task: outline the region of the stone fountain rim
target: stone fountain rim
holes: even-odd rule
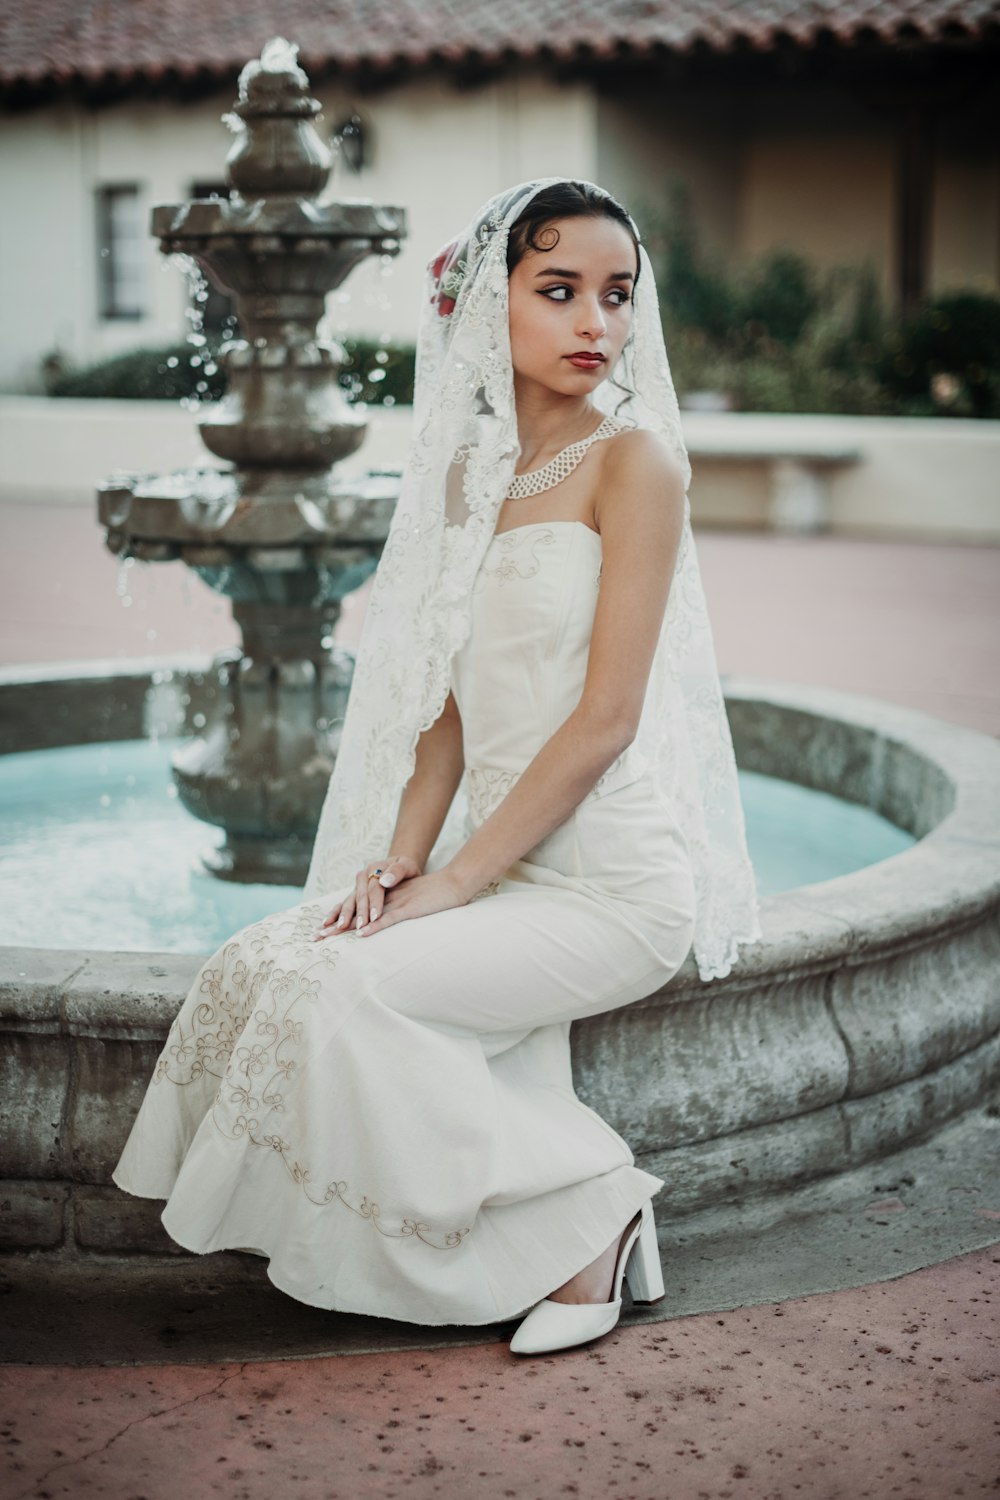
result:
[[[262,243],[275,236],[305,244],[330,244],[352,240],[371,240],[383,245],[379,253],[398,255],[399,240],[407,234],[407,210],[401,206],[376,203],[369,199],[342,199],[320,204],[306,192],[287,197],[244,197],[225,199],[192,199],[185,202],[156,204],[152,211],[152,235],[160,241],[164,253],[190,253],[191,248],[203,248],[210,239],[217,248],[227,239],[241,244],[241,248],[253,251],[258,240]]]
[[[952,810],[912,848],[859,871],[761,899],[762,941],[743,950],[729,977],[711,982],[718,991],[756,988],[770,976],[788,977],[870,962],[874,957],[925,945],[934,932],[973,923],[1000,900],[1000,741],[914,710],[838,690],[741,676],[722,677],[726,700],[757,702],[788,712],[847,725],[891,744],[940,770],[955,790]],[[144,1022],[153,1037],[176,1011],[204,954],[0,947],[0,990],[16,989],[30,1011],[21,1018],[46,1030],[46,1020],[83,1033],[101,1021],[121,1024],[123,995],[143,996],[129,1022],[130,1033]],[[129,661],[102,660],[0,669],[0,693],[21,687],[124,680],[137,685],[157,673],[211,674],[212,664],[199,655]],[[704,989],[691,955],[666,989],[637,1004],[650,1005],[696,998]]]

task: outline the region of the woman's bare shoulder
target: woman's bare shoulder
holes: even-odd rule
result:
[[[668,509],[682,509],[686,490],[685,475],[680,463],[664,438],[649,429],[635,428],[622,432],[607,440],[596,514],[599,528],[604,518],[624,512],[634,513],[652,506],[662,514],[665,499]]]
[[[608,439],[606,445],[606,458],[608,466],[621,473],[640,472],[678,482],[683,489],[684,479],[681,464],[667,442],[661,435],[646,428],[629,428]]]

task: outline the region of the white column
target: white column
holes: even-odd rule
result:
[[[829,527],[830,507],[829,486],[826,471],[815,464],[791,458],[775,458],[771,468],[770,517],[774,531],[813,534]]]

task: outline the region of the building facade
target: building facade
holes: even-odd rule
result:
[[[867,8],[788,0],[783,29],[755,18],[755,4],[647,5],[638,9],[621,0],[596,5],[512,0],[379,4],[372,1],[347,29],[344,6],[283,6],[279,28],[297,43],[323,109],[320,130],[344,145],[328,192],[406,206],[411,230],[398,261],[361,266],[328,304],[328,332],[412,342],[425,263],[487,196],[516,180],[552,174],[586,177],[620,195],[642,225],[668,214],[674,184],[686,188],[695,225],[704,242],[730,261],[788,246],[824,265],[871,263],[889,302],[906,311],[937,291],[1000,288],[1000,92],[995,88],[1000,45],[1000,5],[884,2]],[[147,231],[151,206],[223,190],[223,162],[231,140],[221,119],[233,103],[237,71],[272,33],[227,15],[236,5],[220,0],[206,19],[189,0],[162,0],[163,36],[130,35],[127,19],[111,39],[92,32],[91,8],[66,0],[64,11],[77,28],[45,34],[42,17],[31,50],[0,21],[0,391],[42,391],[47,368],[87,364],[125,350],[177,342],[186,333],[186,281],[162,261]]]

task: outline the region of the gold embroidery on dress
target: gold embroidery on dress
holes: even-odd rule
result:
[[[471,1231],[469,1227],[438,1233],[418,1218],[402,1218],[397,1230],[383,1226],[379,1202],[364,1194],[358,1204],[351,1201],[348,1181],[339,1180],[317,1185],[308,1166],[292,1157],[292,1144],[277,1132],[264,1133],[259,1113],[280,1114],[285,1110],[284,1086],[294,1081],[298,1065],[294,1057],[281,1056],[283,1046],[301,1047],[306,1038],[306,1017],[293,1013],[298,1006],[308,1007],[321,999],[322,984],[313,971],[335,968],[344,942],[362,941],[354,931],[312,945],[312,936],[324,912],[324,903],[313,903],[290,914],[279,914],[249,928],[221,950],[221,967],[203,968],[198,1000],[185,1024],[186,1004],[175,1019],[153,1074],[153,1085],[166,1081],[184,1087],[207,1075],[220,1081],[210,1115],[217,1130],[229,1140],[245,1139],[278,1155],[290,1177],[317,1207],[336,1202],[368,1221],[386,1238],[417,1238],[434,1249],[457,1248]],[[315,954],[308,966],[297,969],[279,967],[265,951],[295,941],[311,944]],[[252,967],[242,955],[248,951],[259,958]],[[231,965],[228,985],[225,970]]]
[[[484,561],[480,569],[480,578],[485,575],[495,578],[500,586],[516,578],[527,579],[537,575],[543,560],[538,556],[537,549],[553,545],[557,539],[551,528],[519,527],[493,536],[492,544],[499,551],[499,559],[494,565],[488,560]]]

